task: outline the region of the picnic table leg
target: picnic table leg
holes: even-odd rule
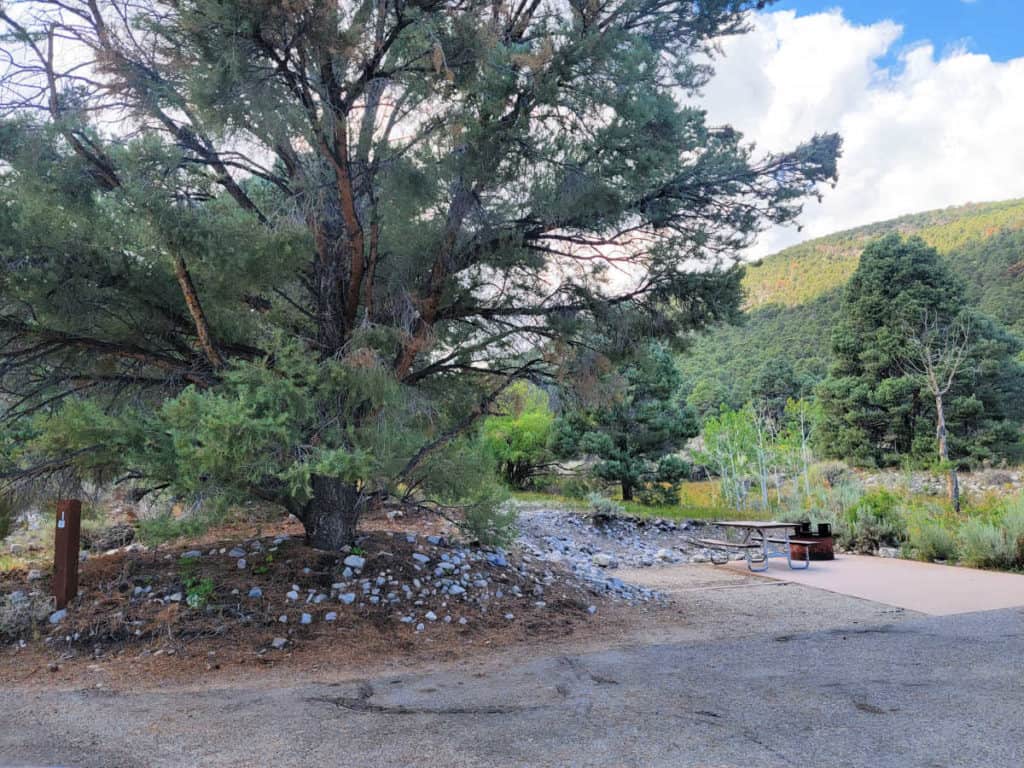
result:
[[[801,566],[794,566],[791,556],[790,532],[787,530],[784,534],[787,562],[790,569],[797,570],[801,570],[809,568],[810,546],[806,545],[804,547],[804,564]]]
[[[762,542],[762,547],[763,565],[759,568],[755,568],[753,564],[752,550],[749,548],[745,550],[746,557],[749,571],[754,572],[765,572],[768,568],[767,542],[763,533],[761,534]],[[748,530],[747,534],[744,539],[744,543],[749,542],[751,537],[752,532]]]

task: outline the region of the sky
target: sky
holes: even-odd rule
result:
[[[845,138],[838,186],[826,190],[823,203],[809,202],[801,221],[804,230],[778,229],[765,233],[747,256],[759,257],[808,238],[904,214],[972,202],[1024,197],[1024,33],[1024,0],[782,0],[755,16],[753,32],[726,40],[716,76],[705,90],[704,101],[711,122],[732,124],[765,151],[783,151],[816,132],[837,131]]]

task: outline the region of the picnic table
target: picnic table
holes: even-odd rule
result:
[[[750,572],[762,572],[767,570],[769,557],[786,557],[788,566],[792,569],[807,569],[810,563],[810,546],[816,542],[792,536],[790,532],[798,528],[798,524],[770,521],[733,520],[716,522],[719,527],[726,529],[725,539],[700,539],[699,542],[711,549],[722,552],[739,551],[744,553]],[[791,556],[790,544],[804,545],[805,557],[801,564],[795,564]],[[727,553],[724,559],[711,558],[714,564],[723,564],[729,560]],[[741,535],[737,538],[730,538],[728,532],[734,529]]]

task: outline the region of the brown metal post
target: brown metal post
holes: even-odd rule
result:
[[[78,593],[78,574],[80,539],[81,501],[74,499],[57,501],[55,540],[55,560],[53,582],[53,590],[58,610],[64,608]]]

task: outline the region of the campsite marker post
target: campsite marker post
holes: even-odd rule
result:
[[[63,609],[78,593],[78,575],[80,540],[81,502],[76,499],[58,500],[56,508],[55,549],[53,592],[58,610]]]

